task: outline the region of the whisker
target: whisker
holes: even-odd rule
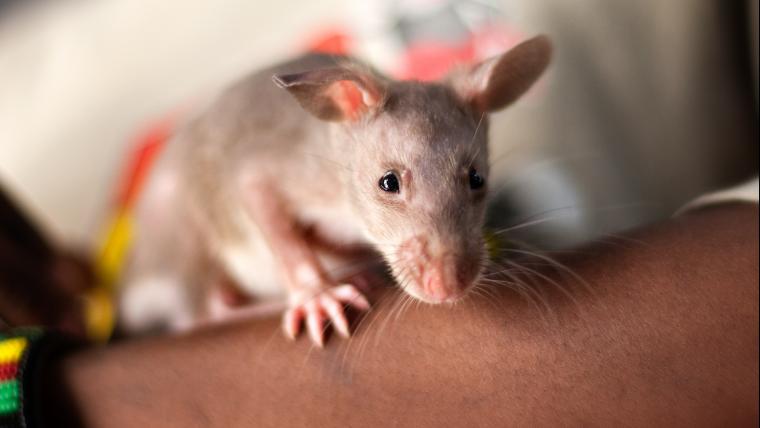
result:
[[[536,257],[545,261],[557,269],[570,275],[590,293],[595,294],[594,290],[589,283],[574,271],[565,265],[550,257],[537,252],[515,249],[505,249],[505,251]]]
[[[556,216],[540,218],[534,220],[534,218],[548,214],[566,210],[574,209],[576,207],[570,206],[564,206],[550,209],[530,216],[525,219],[520,221],[515,225],[493,231],[492,234],[497,235],[501,235],[505,233],[526,227],[542,223],[559,218],[561,216]]]
[[[476,139],[479,130],[485,116],[485,113],[481,113],[481,115],[479,119],[472,137],[468,145],[468,149],[472,147]],[[482,149],[483,145],[480,145],[472,156],[468,160],[467,165],[471,165],[474,160],[475,160]]]
[[[507,276],[511,281],[503,282],[514,290],[527,301],[531,303],[547,325],[548,323],[545,317],[545,313],[551,315],[552,319],[556,318],[554,312],[548,302],[538,290],[534,288],[535,284],[532,286],[526,283],[522,277],[517,275],[510,269],[504,269],[497,272],[497,273]],[[495,280],[489,280],[495,284],[501,284]]]
[[[520,265],[513,261],[505,261],[509,264],[520,268],[530,274],[538,277],[545,281],[553,286],[569,299],[576,307],[577,309],[582,311],[582,307],[572,293],[563,286],[560,283],[536,270]]]

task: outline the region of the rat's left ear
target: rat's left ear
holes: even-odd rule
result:
[[[448,78],[449,83],[461,98],[467,102],[477,111],[485,113],[501,109],[515,101],[528,90],[540,76],[550,62],[552,47],[548,37],[541,35],[523,42],[500,56],[489,59],[468,69],[460,70]]]
[[[285,75],[274,75],[273,80],[279,87],[288,90],[296,99],[302,107],[320,119],[329,121],[356,120],[381,105],[383,94],[382,85],[379,79],[370,73],[343,67],[330,68],[313,70],[301,73]]]

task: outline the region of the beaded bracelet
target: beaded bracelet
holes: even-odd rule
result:
[[[39,409],[33,406],[39,405],[36,398],[39,393],[38,386],[44,363],[60,351],[69,347],[72,343],[60,335],[37,328],[20,328],[7,333],[0,332],[0,428],[32,428],[38,425],[34,422],[40,419]]]

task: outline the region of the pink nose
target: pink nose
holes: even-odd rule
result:
[[[426,273],[424,283],[424,290],[427,296],[432,300],[439,302],[453,300],[458,293],[458,289],[454,275],[448,275],[448,269],[440,262],[431,265]]]
[[[462,295],[472,281],[473,276],[476,272],[471,267],[467,260],[449,252],[442,251],[434,245],[430,245],[428,238],[424,236],[416,236],[403,242],[400,247],[398,253],[400,261],[415,283],[415,291],[421,294],[423,299],[431,303],[438,303],[456,300]]]

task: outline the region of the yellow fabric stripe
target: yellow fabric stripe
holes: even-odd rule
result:
[[[111,222],[99,256],[97,266],[99,278],[102,286],[106,287],[110,290],[118,279],[123,268],[127,252],[131,241],[133,225],[132,218],[129,212],[125,211],[121,211],[116,214]]]
[[[0,341],[0,364],[17,362],[20,358],[29,342],[26,338],[13,338],[11,339],[7,339]]]
[[[129,210],[122,209],[116,213],[109,226],[97,261],[98,285],[85,296],[86,311],[85,316],[88,334],[91,339],[98,341],[105,341],[110,337],[115,323],[114,294],[114,288],[122,273],[133,235],[133,222]]]

